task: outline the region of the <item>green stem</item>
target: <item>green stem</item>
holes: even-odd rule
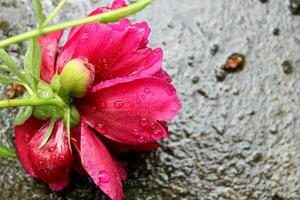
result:
[[[53,97],[55,98],[40,99],[38,98],[22,99],[4,100],[0,101],[0,108],[14,107],[23,106],[38,106],[51,105],[60,106],[60,107],[64,106],[64,102],[59,98],[57,97]]]
[[[34,6],[37,16],[40,25],[43,24],[44,20],[45,22],[45,17],[43,13],[43,10],[41,5],[40,0],[34,0]]]
[[[41,26],[41,28],[43,28],[47,26],[48,24],[55,16],[64,5],[66,2],[66,0],[61,0],[61,1],[54,10],[44,22]]]
[[[16,36],[0,41],[0,48],[6,47],[7,46],[11,44],[17,43],[28,39],[49,33],[54,32],[68,28],[76,26],[90,23],[95,22],[99,22],[106,23],[118,21],[120,19],[134,14],[145,8],[147,6],[155,0],[140,0],[140,1],[129,6],[115,10],[105,13],[92,16],[81,19],[68,22],[40,29],[36,29]]]

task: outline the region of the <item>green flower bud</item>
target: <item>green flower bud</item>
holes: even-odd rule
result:
[[[93,65],[89,64],[86,60],[79,58],[75,59],[73,59],[66,64],[63,69],[60,75],[61,87],[67,92],[69,96],[77,98],[81,98],[81,97],[85,96],[89,88],[92,84],[94,80],[95,70]]]

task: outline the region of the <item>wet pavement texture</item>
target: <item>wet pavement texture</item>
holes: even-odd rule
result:
[[[124,184],[124,199],[133,200],[226,200],[296,200],[300,199],[300,119],[299,111],[300,101],[300,16],[292,15],[288,0],[272,0],[268,1],[250,0],[157,0],[150,7],[132,18],[136,21],[147,20],[152,27],[151,46],[164,48],[164,67],[172,76],[183,106],[181,112],[169,125],[171,134],[170,138],[162,142],[162,148],[155,152],[146,154],[128,154],[121,157],[127,162],[128,179]],[[101,191],[95,187],[90,179],[73,174],[71,185],[61,193],[52,193],[44,184],[27,176],[16,159],[0,159],[0,199],[17,200],[48,199],[52,200],[105,199]],[[0,39],[28,30],[35,26],[35,17],[29,0],[0,0]],[[111,1],[88,1],[70,0],[55,22],[84,16],[95,7],[105,4]],[[16,112],[14,109],[1,109],[0,114],[0,141],[14,149],[12,120]],[[239,53],[245,56],[245,67],[236,71],[225,71],[221,68],[232,53]],[[24,56],[25,45],[13,45],[7,49],[20,61]],[[42,1],[48,14],[59,1]],[[2,98],[5,88],[1,86]]]

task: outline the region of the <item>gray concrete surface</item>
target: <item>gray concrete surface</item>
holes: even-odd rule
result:
[[[300,125],[300,53],[300,16],[293,16],[288,9],[288,0],[271,0],[267,3],[262,3],[258,0],[156,0],[156,2],[143,12],[134,17],[135,20],[148,20],[152,27],[151,46],[162,46],[165,54],[165,68],[172,75],[184,108],[170,125],[171,137],[163,142],[161,150],[148,154],[126,154],[122,159],[129,162],[127,169],[130,176],[124,185],[125,200],[226,200],[275,200],[300,199],[300,137],[299,133]],[[85,200],[104,199],[102,194],[89,179],[73,175],[71,186],[62,193],[52,193],[43,183],[32,179],[24,173],[18,161],[13,159],[0,159],[0,199],[17,200],[45,199],[56,200]],[[34,26],[34,15],[28,0],[0,0],[0,38],[16,34]],[[71,0],[56,20],[83,16],[95,6],[105,4],[111,1],[81,1]],[[233,73],[229,73],[224,81],[217,81],[216,73],[229,55],[236,52],[246,55],[246,64],[243,70]],[[1,110],[0,136],[1,142],[14,148],[13,139],[12,120],[15,110]],[[24,46],[13,45],[9,50],[20,60],[24,52]],[[293,67],[292,74],[284,73],[281,63],[288,59]],[[58,1],[44,1],[48,13]],[[211,55],[211,49],[215,44],[219,46],[219,50],[215,55]],[[273,35],[274,28],[280,28],[279,36]]]

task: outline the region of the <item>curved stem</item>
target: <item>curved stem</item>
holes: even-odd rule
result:
[[[147,6],[155,0],[140,0],[140,1],[129,6],[108,12],[88,17],[81,19],[68,22],[40,29],[36,29],[16,36],[0,41],[0,48],[5,47],[11,44],[17,43],[28,39],[49,33],[54,32],[68,28],[76,26],[90,23],[95,22],[99,22],[106,23],[118,21],[120,19],[134,14],[145,8]]]
[[[46,27],[48,24],[55,16],[64,5],[65,4],[67,0],[61,0],[61,1],[54,10],[49,16],[43,23],[41,26],[41,28]]]
[[[14,107],[21,106],[36,106],[51,105],[60,106],[60,107],[64,106],[64,102],[59,98],[55,97],[54,98],[40,99],[38,98],[22,99],[4,100],[0,101],[0,108]]]

